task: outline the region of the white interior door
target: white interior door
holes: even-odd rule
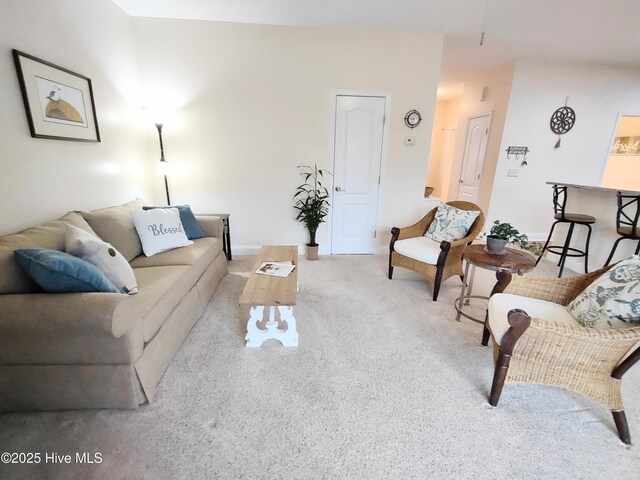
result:
[[[489,129],[491,120],[491,114],[470,117],[468,123],[462,167],[457,198],[461,200],[477,203],[482,179],[482,172],[487,146]]]
[[[383,139],[386,98],[381,97],[348,96],[338,95],[336,101],[334,167],[334,186],[332,208],[331,252],[335,254],[375,254],[376,243],[375,239]]]

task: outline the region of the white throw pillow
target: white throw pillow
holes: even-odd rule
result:
[[[131,212],[132,217],[143,247],[144,255],[151,256],[161,252],[193,244],[187,237],[180,219],[178,208],[158,208],[149,210],[135,210]]]
[[[627,326],[631,323],[640,324],[640,256],[632,256],[616,265],[599,277],[592,283],[567,306],[567,310],[585,327],[602,328],[615,328]]]
[[[464,238],[480,213],[480,211],[474,210],[462,210],[446,204],[438,206],[434,219],[428,228],[425,236],[439,242],[444,240],[449,242]]]
[[[74,256],[84,260],[98,268],[117,287],[120,292],[128,294],[134,294],[138,292],[137,282],[131,267],[124,257],[110,244],[105,242],[96,236],[84,230],[68,224],[65,237],[65,251]]]

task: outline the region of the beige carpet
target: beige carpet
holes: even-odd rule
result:
[[[637,365],[623,380],[623,394],[634,446],[628,447],[618,440],[610,411],[578,395],[548,387],[506,385],[498,408],[488,406],[487,397],[493,370],[491,349],[480,345],[481,326],[467,320],[456,322],[452,301],[460,292],[458,277],[444,283],[438,302],[431,302],[431,288],[410,271],[397,269],[393,281],[386,279],[386,256],[325,256],[315,263],[301,259],[297,318],[301,346],[287,349],[272,340],[259,349],[244,348],[247,312],[237,305],[252,259],[241,257],[230,264],[232,273],[225,278],[202,319],[196,325],[159,385],[157,401],[136,411],[81,411],[0,415],[0,451],[72,454],[78,452],[101,453],[103,463],[90,465],[0,465],[0,479],[388,479],[640,479],[640,369]],[[477,270],[476,292],[488,292],[494,281],[491,272]],[[543,274],[553,274],[548,262],[539,270]]]

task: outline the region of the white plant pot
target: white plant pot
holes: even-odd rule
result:
[[[501,255],[505,253],[505,249],[508,242],[507,240],[503,239],[496,238],[488,235],[487,240],[487,249],[488,253],[496,255]]]

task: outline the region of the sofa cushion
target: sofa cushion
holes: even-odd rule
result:
[[[196,218],[189,205],[172,205],[170,206],[144,206],[143,209],[148,210],[159,208],[177,208],[179,212],[181,222],[188,239],[192,240],[205,237],[205,233],[200,226]]]
[[[178,209],[174,208],[159,209],[132,211],[131,213],[135,227],[143,247],[143,251],[146,256],[152,256],[158,253],[180,247],[191,245],[193,242],[187,238],[182,225]]]
[[[629,323],[640,324],[640,256],[636,255],[620,262],[597,278],[567,306],[567,310],[585,327],[600,328],[627,328]]]
[[[532,319],[537,318],[552,322],[560,323],[579,326],[578,322],[567,310],[564,306],[552,302],[509,294],[495,294],[489,299],[488,312],[489,327],[496,342],[499,346],[504,335],[510,327],[507,316],[509,311],[513,309],[520,309],[525,311]]]
[[[121,293],[134,294],[138,292],[136,281],[131,266],[122,255],[111,245],[105,242],[98,237],[74,226],[68,225],[65,241],[65,251],[92,264],[105,274],[118,289]]]
[[[139,294],[129,297],[132,301],[132,309],[137,317],[141,318],[144,342],[150,342],[171,312],[194,285],[198,277],[194,278],[192,268],[185,265],[178,266],[168,266],[135,268],[134,271],[139,288]]]
[[[107,292],[114,293],[118,291],[111,281],[96,267],[88,262],[67,253],[56,250],[48,249],[30,248],[32,249],[19,249],[14,252],[17,258],[18,263],[29,276],[33,280],[46,292],[51,293]]]
[[[394,243],[394,251],[395,251],[405,256],[427,264],[436,265],[441,251],[440,246],[440,242],[424,236],[399,240]]]
[[[89,212],[79,212],[99,237],[106,242],[111,244],[114,248],[122,254],[128,262],[142,253],[142,246],[134,225],[131,215],[131,211],[138,210],[142,210],[142,207],[146,202],[138,198],[121,206],[117,206],[100,209]]]
[[[129,263],[134,268],[160,266],[183,265],[189,265],[193,266],[204,262],[205,269],[207,264],[211,263],[216,256],[222,251],[222,240],[218,238],[207,237],[194,240],[192,245],[166,251],[149,257],[142,255],[137,257]]]
[[[0,236],[0,294],[25,293],[41,292],[40,287],[34,282],[29,277],[19,266],[13,252],[18,249],[27,248],[46,248],[63,251],[67,224],[73,225],[90,233],[95,233],[86,221],[77,212],[70,212],[57,220],[10,235]]]
[[[434,219],[427,229],[426,236],[438,242],[445,240],[448,241],[454,241],[465,237],[479,215],[481,211],[473,210],[463,210],[446,204],[438,205]]]

